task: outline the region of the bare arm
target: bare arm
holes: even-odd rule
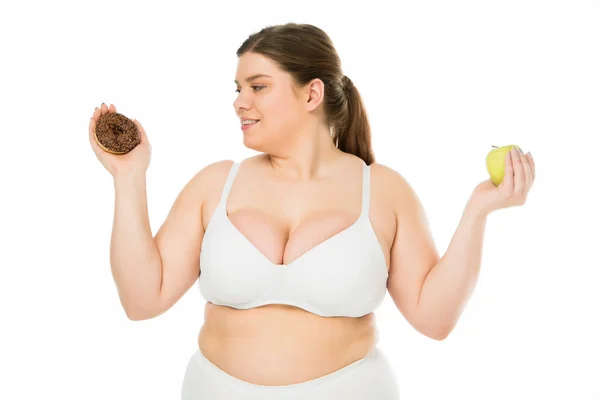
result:
[[[432,236],[426,214],[418,197],[407,181],[398,174],[390,173],[390,186],[396,188],[394,196],[396,200],[397,230],[391,252],[391,269],[388,290],[396,305],[414,328],[428,337],[438,340],[446,338],[456,324],[474,289],[479,273],[486,216],[467,205],[459,225],[445,254],[440,259]]]
[[[231,161],[221,161],[208,166],[196,174],[185,186],[177,197],[165,221],[153,239],[148,217],[145,176],[125,176],[115,180],[116,198],[115,219],[111,244],[111,268],[118,290],[121,302],[128,317],[133,320],[150,319],[163,313],[173,306],[195,282],[200,273],[199,257],[201,244],[204,233],[202,221],[202,206],[207,193],[214,183],[215,179],[220,180],[220,176],[226,174]]]
[[[435,322],[422,318],[418,312],[418,308],[423,283],[431,270],[440,258],[431,233],[425,212],[415,192],[406,180],[399,174],[390,169],[386,177],[388,181],[386,186],[392,189],[390,195],[394,200],[396,220],[396,230],[391,249],[390,266],[390,272],[388,282],[388,291],[396,306],[406,319],[417,331],[431,338],[436,338]]]
[[[446,252],[437,264],[431,269],[422,285],[417,312],[420,318],[432,327],[435,337],[442,339],[450,334],[467,304],[474,290],[480,271],[484,233],[486,221],[486,215],[479,212],[468,204]]]
[[[126,174],[114,176],[115,198],[115,206],[113,226],[110,247],[110,258],[111,270],[118,292],[121,303],[128,317],[134,319],[152,307],[159,288],[162,273],[160,255],[151,233],[148,214],[146,188],[146,175],[142,174]]]

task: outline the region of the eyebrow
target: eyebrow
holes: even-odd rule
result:
[[[256,79],[264,77],[271,78],[273,77],[265,74],[254,74],[256,75],[252,75],[247,78],[246,77],[246,82],[249,82]],[[240,83],[236,80],[234,80],[234,83],[238,84]]]

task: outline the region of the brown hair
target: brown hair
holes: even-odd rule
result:
[[[248,52],[260,54],[268,58],[284,71],[290,74],[297,85],[302,86],[317,78],[321,79],[325,85],[324,109],[332,135],[333,141],[340,150],[358,156],[368,165],[374,163],[374,156],[371,146],[370,123],[361,96],[351,80],[342,72],[340,59],[328,35],[318,27],[308,24],[287,23],[283,25],[268,26],[248,37],[236,52],[238,58]]]

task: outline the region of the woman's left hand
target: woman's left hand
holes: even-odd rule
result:
[[[496,187],[490,178],[477,185],[472,194],[470,201],[472,205],[487,215],[496,210],[516,206],[521,206],[525,204],[528,193],[535,179],[535,163],[530,153],[523,154],[518,150],[514,148],[507,153],[505,160],[505,171],[503,181]]]

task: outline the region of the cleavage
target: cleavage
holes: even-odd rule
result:
[[[359,215],[352,215],[348,212],[336,211],[324,211],[312,213],[296,224],[283,222],[282,220],[270,215],[263,211],[255,209],[242,209],[227,215],[228,220],[238,232],[244,236],[253,247],[274,265],[283,266],[291,264],[318,246],[326,242],[351,227],[357,222]]]

